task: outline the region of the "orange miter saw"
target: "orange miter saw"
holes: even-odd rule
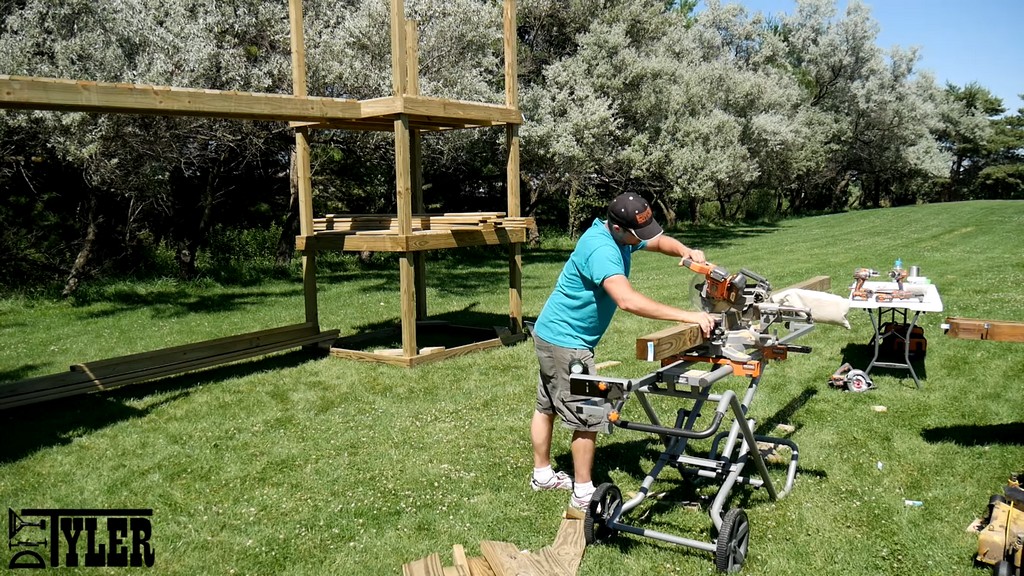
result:
[[[746,269],[731,274],[723,268],[710,263],[700,263],[684,258],[680,263],[703,277],[695,286],[697,306],[716,317],[715,329],[702,345],[683,355],[689,360],[732,365],[735,375],[760,376],[763,360],[785,359],[789,352],[809,353],[811,348],[784,343],[768,331],[771,326],[792,323],[804,325],[814,324],[808,308],[779,305],[771,302],[771,285],[765,277]],[[662,362],[674,361],[679,358],[670,358]]]

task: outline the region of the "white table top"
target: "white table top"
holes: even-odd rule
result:
[[[916,298],[895,300],[884,302],[875,301],[873,294],[869,300],[854,300],[848,297],[851,308],[866,309],[870,310],[884,308],[899,308],[911,311],[928,312],[939,312],[943,311],[943,305],[936,286],[932,284],[913,284],[904,282],[904,291],[923,295],[923,299]],[[862,289],[866,291],[895,291],[898,287],[895,282],[866,281]]]

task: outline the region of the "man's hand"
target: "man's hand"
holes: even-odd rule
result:
[[[684,322],[699,325],[705,337],[709,337],[714,327],[715,321],[713,317],[706,312],[700,311],[686,311]]]
[[[699,263],[705,263],[706,261],[705,255],[702,250],[692,249],[691,248],[688,258],[693,261]],[[679,264],[682,265],[682,263]]]

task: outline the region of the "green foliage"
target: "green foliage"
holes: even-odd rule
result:
[[[506,541],[533,552],[552,543],[568,493],[533,493],[525,482],[532,467],[528,429],[537,379],[535,353],[528,342],[407,369],[291,352],[69,400],[0,413],[6,436],[0,446],[0,500],[16,511],[30,507],[152,507],[159,574],[396,574],[404,563],[435,553],[449,566],[454,543],[477,556],[481,540]],[[876,389],[858,395],[830,389],[825,380],[845,360],[864,367],[871,328],[866,314],[850,311],[851,330],[821,324],[798,342],[814,350],[769,364],[749,412],[759,433],[787,436],[801,448],[794,491],[774,503],[763,490],[738,485],[726,506],[745,508],[751,521],[751,547],[742,573],[752,576],[842,573],[852,576],[991,574],[990,566],[972,566],[979,539],[965,529],[1024,462],[1019,388],[1024,349],[1020,343],[952,339],[940,329],[945,316],[1024,321],[1024,271],[1018,249],[1024,202],[982,201],[859,211],[757,225],[684,227],[676,235],[731,271],[745,267],[767,276],[778,289],[822,273],[832,278],[832,293],[844,294],[856,267],[886,268],[897,257],[918,266],[938,286],[946,310],[921,318],[929,344],[920,391],[901,371],[873,370]],[[75,300],[0,297],[0,381],[66,371],[71,364],[259,330],[304,321],[301,281],[297,277],[245,286],[166,279],[84,286]],[[349,335],[396,322],[398,315],[398,274],[394,267],[335,263],[317,286],[321,325]],[[506,258],[439,258],[427,271],[431,317],[504,323],[507,303]],[[578,574],[714,574],[711,554],[622,533],[610,544],[587,547]],[[686,505],[713,489],[666,467],[650,490],[654,495],[626,518],[641,527],[706,541],[714,537],[705,501],[697,511]],[[625,494],[637,490],[662,447],[656,436],[619,429],[597,440],[596,482],[613,481]],[[598,361],[621,361],[601,373],[624,378],[643,376],[657,366],[635,359],[635,338],[665,328],[663,323],[619,313],[597,351]],[[573,243],[563,232],[524,252],[524,315],[537,316]],[[641,292],[665,302],[687,306],[691,276],[671,258],[639,252],[630,278]],[[556,426],[553,451],[556,467],[569,469],[570,434]],[[663,416],[681,406],[652,399]],[[707,441],[689,444],[696,455],[706,453]],[[785,468],[772,465],[773,480],[781,481]],[[734,377],[722,387],[741,388],[745,381]],[[924,501],[923,507],[906,507],[903,499]],[[635,405],[626,418],[645,418]]]
[[[980,85],[936,87],[913,49],[878,47],[878,28],[866,4],[851,0],[840,13],[836,0],[799,0],[788,14],[764,15],[731,3],[651,0],[521,0],[518,5],[523,210],[545,225],[575,231],[603,212],[603,204],[621,190],[635,190],[653,200],[660,218],[723,223],[960,199],[1021,197],[1022,110],[1005,116],[1003,104]],[[34,283],[78,283],[133,274],[191,278],[214,273],[246,281],[273,270],[265,264],[235,263],[220,238],[242,238],[252,230],[292,227],[288,174],[293,135],[283,124],[108,114],[1,111],[0,121],[0,184],[7,194],[0,210],[0,287],[22,290]],[[24,0],[0,7],[0,70],[7,74],[277,93],[292,91],[287,7],[280,1],[131,0],[73,1]],[[405,16],[417,21],[421,94],[498,104],[505,102],[500,3],[475,0],[407,0]],[[389,5],[378,0],[305,0],[307,88],[311,95],[360,99],[387,96],[392,90]],[[312,133],[314,213],[384,213],[396,210],[392,134],[318,129]],[[505,210],[504,129],[488,128],[423,134],[424,197],[429,211]]]

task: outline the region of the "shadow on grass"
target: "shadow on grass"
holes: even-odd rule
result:
[[[982,425],[957,425],[923,429],[921,434],[923,439],[930,443],[941,443],[950,442],[962,446],[982,446],[997,444],[1024,446],[1024,422]]]
[[[710,249],[722,249],[742,239],[757,237],[774,233],[782,228],[776,223],[760,223],[758,224],[744,224],[726,227],[697,226],[693,227],[683,225],[682,230],[674,230],[670,233],[686,244],[700,249],[706,252]]]
[[[753,432],[758,435],[767,435],[771,434],[779,424],[788,424],[796,412],[802,408],[812,398],[818,394],[817,388],[807,387],[798,395],[792,399],[784,406],[771,416],[761,421]]]
[[[111,316],[126,311],[145,308],[151,310],[155,318],[173,318],[194,314],[223,312],[257,306],[266,306],[275,299],[291,297],[302,293],[301,285],[297,285],[293,288],[281,291],[226,291],[212,292],[186,287],[163,288],[142,292],[126,288],[118,288],[104,291],[102,296],[77,300],[78,306],[103,304],[102,308],[86,313],[88,318],[99,318]]]
[[[475,311],[480,302],[474,302],[459,310],[443,313],[428,317],[424,323],[417,326],[416,335],[417,347],[441,346],[455,347],[493,339],[499,337],[494,327],[509,327],[509,315]],[[344,335],[335,342],[335,347],[364,350],[370,348],[400,348],[402,343],[401,338],[401,321],[397,317],[390,320],[362,324],[355,327],[353,334]],[[531,322],[532,318],[524,318],[524,322]]]
[[[27,378],[31,374],[37,372],[40,366],[39,364],[26,364],[19,367],[9,370],[0,371],[0,383],[13,382]]]
[[[6,431],[4,441],[0,445],[0,464],[15,462],[41,449],[69,444],[75,439],[119,422],[145,416],[157,409],[189,395],[195,388],[229,379],[267,371],[295,367],[314,358],[322,357],[324,352],[303,349],[249,361],[122,387],[111,391],[74,396],[0,411],[0,426]],[[130,400],[154,394],[171,394],[140,409],[127,404]]]

